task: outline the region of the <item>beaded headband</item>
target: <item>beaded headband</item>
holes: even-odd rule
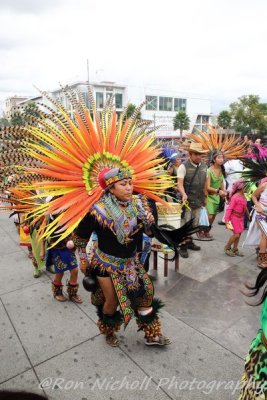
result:
[[[131,171],[126,169],[113,168],[109,170],[108,169],[104,169],[99,175],[98,181],[99,181],[100,186],[104,189],[105,189],[110,185],[121,180],[126,179],[132,178],[132,176]]]

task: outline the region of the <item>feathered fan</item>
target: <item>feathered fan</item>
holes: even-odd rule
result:
[[[184,241],[189,238],[189,236],[202,230],[207,227],[199,226],[193,226],[194,219],[191,220],[184,224],[181,228],[175,229],[167,229],[162,227],[158,227],[156,224],[152,224],[151,230],[156,239],[162,243],[168,245],[174,252],[174,257],[169,261],[173,261],[178,255],[178,249],[180,244]]]

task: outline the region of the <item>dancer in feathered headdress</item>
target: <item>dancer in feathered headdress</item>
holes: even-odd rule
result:
[[[56,111],[48,107],[48,112],[40,111],[39,117],[33,119],[32,125],[2,132],[2,138],[5,146],[10,148],[4,156],[11,160],[7,172],[14,175],[9,186],[16,186],[17,190],[42,188],[42,192],[35,196],[30,196],[22,201],[32,207],[28,213],[29,217],[36,221],[44,215],[53,217],[44,229],[43,238],[57,237],[53,245],[59,245],[75,229],[74,242],[78,248],[80,259],[80,268],[84,271],[92,270],[98,285],[93,289],[92,302],[98,306],[99,321],[98,325],[101,332],[105,334],[108,343],[114,346],[119,345],[115,334],[124,319],[125,326],[135,313],[140,329],[144,330],[147,345],[166,345],[170,341],[161,334],[158,311],[162,304],[153,299],[153,285],[139,261],[139,256],[136,252],[138,237],[144,233],[153,234],[160,240],[172,246],[176,252],[179,244],[187,235],[196,230],[190,223],[179,229],[170,232],[156,227],[146,197],[164,203],[160,196],[172,183],[171,178],[162,167],[163,159],[159,157],[161,149],[155,142],[153,132],[145,123],[137,121],[138,107],[132,117],[124,122],[124,112],[117,121],[117,115],[110,98],[99,117],[93,97],[90,93],[91,110],[87,109],[80,98],[74,93],[65,91],[74,111],[73,120],[61,105],[51,100]],[[85,248],[93,231],[97,234],[98,239],[90,259],[91,269]],[[33,197],[46,198],[52,196],[46,203],[32,204]],[[122,312],[116,311],[118,303]],[[139,195],[132,196],[133,191]]]
[[[226,167],[230,163],[235,163],[234,159],[238,159],[244,156],[246,152],[246,147],[244,143],[240,143],[240,138],[233,134],[229,135],[218,132],[216,128],[209,127],[207,132],[200,132],[189,135],[188,138],[195,142],[200,143],[205,150],[207,150],[207,162],[209,166],[207,173],[207,202],[206,206],[208,211],[210,227],[211,227],[218,212],[222,211],[224,207],[224,204],[227,193],[225,188],[224,181],[226,174],[224,166],[224,162],[227,161]],[[205,234],[207,238],[211,239],[213,238],[207,230]]]
[[[244,157],[246,153],[246,145],[244,142],[240,142],[240,138],[234,134],[226,134],[219,132],[216,128],[209,126],[207,132],[201,131],[188,135],[188,139],[201,144],[204,150],[208,150],[207,156],[209,164],[211,162],[216,154],[223,154],[224,158],[229,160],[234,159],[238,159]]]

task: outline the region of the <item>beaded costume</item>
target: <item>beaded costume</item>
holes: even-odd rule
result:
[[[105,273],[112,277],[119,300],[125,325],[136,310],[136,306],[156,304],[150,316],[141,315],[139,319],[140,326],[145,332],[146,338],[151,338],[152,333],[159,335],[159,326],[157,312],[161,305],[153,300],[153,287],[147,275],[140,264],[136,250],[136,238],[142,233],[147,222],[145,212],[145,196],[155,201],[167,204],[160,198],[164,191],[173,185],[172,179],[163,169],[164,159],[160,157],[161,150],[154,137],[154,129],[149,127],[150,121],[139,121],[137,117],[142,105],[136,109],[132,117],[125,119],[125,110],[118,119],[112,96],[98,114],[94,98],[89,88],[90,110],[86,107],[80,94],[63,88],[64,95],[71,104],[73,112],[71,117],[63,106],[44,94],[51,103],[51,107],[44,105],[32,119],[31,124],[23,127],[10,127],[2,129],[0,133],[3,151],[0,156],[4,165],[5,174],[13,174],[3,189],[7,188],[20,199],[14,208],[21,210],[27,209],[28,215],[34,223],[45,216],[47,221],[50,214],[55,218],[42,228],[42,238],[48,240],[55,236],[52,246],[56,246],[77,228],[75,242],[78,248],[82,247],[81,237],[87,242],[94,228],[98,236],[98,244],[95,248],[91,263],[97,274]],[[113,183],[131,177],[134,192],[143,196],[131,200],[123,213],[108,193],[108,189]],[[150,229],[157,238],[173,247],[177,255],[177,246],[192,230],[192,223],[169,233],[153,224]],[[103,301],[101,292],[97,290],[92,294],[99,306],[98,313],[100,320],[99,325],[101,332],[108,335],[120,325],[122,318],[120,313],[113,316],[106,316],[101,308]],[[24,190],[32,191],[40,188],[43,190],[36,195],[21,196],[20,192]],[[44,199],[51,196],[51,200],[47,202],[37,203],[33,200],[39,198]],[[159,344],[167,344],[160,334]],[[111,241],[104,244],[105,238]],[[87,229],[80,229],[84,224]]]

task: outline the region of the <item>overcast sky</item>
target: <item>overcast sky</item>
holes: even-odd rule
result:
[[[64,84],[87,79],[87,58],[89,62],[89,72],[90,80],[95,81],[107,80],[122,83],[176,90],[184,94],[211,99],[213,113],[219,112],[240,96],[248,94],[258,94],[262,101],[267,101],[267,0],[259,0],[116,0],[0,0],[0,111],[3,107],[5,98],[14,95],[37,95],[34,85],[44,90],[50,90],[58,87],[58,82]]]

